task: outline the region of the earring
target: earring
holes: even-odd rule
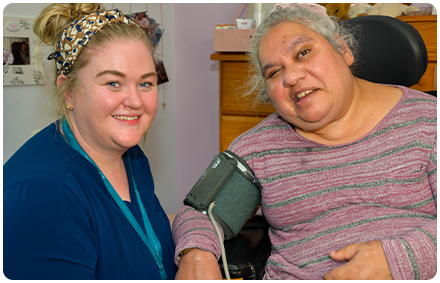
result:
[[[70,109],[72,105],[71,104],[69,101],[66,105],[66,108],[69,109]]]

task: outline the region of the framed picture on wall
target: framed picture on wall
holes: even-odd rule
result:
[[[32,28],[34,19],[17,17],[3,17],[3,86],[44,84],[43,72],[37,68],[37,60],[42,60],[42,54],[35,54],[35,50],[38,40],[37,36],[33,33]]]
[[[141,27],[148,36],[149,39],[154,52],[157,48],[160,40],[163,34],[164,30],[165,29],[161,28],[159,23],[148,15],[148,11],[140,11],[142,12],[137,12],[127,15],[130,17]],[[158,85],[162,84],[169,81],[164,65],[162,60],[159,60],[156,64],[156,70],[158,77],[158,82],[157,80]]]
[[[162,36],[164,30],[159,26],[161,25],[148,15],[148,11],[141,11],[143,12],[138,12],[130,14],[128,14],[145,32],[148,36],[150,40],[150,42],[154,50],[156,48]]]

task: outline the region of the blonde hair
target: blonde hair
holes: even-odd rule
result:
[[[50,100],[52,104],[52,109],[51,114],[55,119],[60,120],[67,116],[67,112],[63,92],[70,91],[74,92],[80,81],[79,74],[79,70],[86,65],[93,54],[102,45],[118,39],[131,40],[141,40],[150,51],[153,57],[153,51],[151,45],[147,36],[138,26],[119,23],[109,23],[102,28],[92,37],[78,56],[70,71],[67,76],[67,80],[59,87],[57,87],[57,72],[55,72],[55,77],[53,83],[53,89]],[[77,20],[81,19],[89,14],[103,12],[104,6],[100,4],[86,3],[67,4],[51,4],[43,10],[34,22],[33,30],[40,39],[38,46],[42,43],[56,47],[56,45],[65,29]],[[56,63],[54,59],[54,67],[56,71]]]

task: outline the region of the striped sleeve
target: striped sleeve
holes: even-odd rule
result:
[[[394,280],[422,280],[431,279],[436,275],[437,267],[437,227],[436,220],[431,220],[431,221],[422,226],[415,229],[407,234],[389,239],[384,239],[381,241],[387,258],[388,264]]]
[[[433,219],[426,223],[422,227],[418,227],[406,234],[388,239],[384,239],[381,241],[387,258],[388,264],[394,280],[422,280],[431,279],[436,275],[437,269],[437,219]],[[434,202],[437,208],[436,198],[437,188],[436,177],[437,170],[436,166],[437,154],[437,146],[435,141],[429,160],[428,165],[426,169],[433,196]]]
[[[197,248],[211,252],[219,259],[221,255],[221,251],[218,238],[214,228],[208,216],[200,212],[189,206],[183,206],[177,213],[172,226],[172,232],[173,240],[176,246],[174,259],[177,267],[179,264],[179,260],[178,256],[181,251],[187,248]],[[224,234],[220,225],[218,226],[222,235]]]

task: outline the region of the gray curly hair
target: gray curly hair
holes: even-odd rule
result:
[[[335,18],[325,17],[306,8],[297,7],[294,9],[288,9],[273,11],[259,26],[252,40],[250,55],[250,72],[251,76],[248,82],[248,94],[258,92],[260,100],[266,103],[271,103],[270,99],[268,95],[264,81],[258,54],[258,49],[262,39],[267,35],[272,28],[287,22],[292,22],[304,25],[314,31],[326,38],[336,51],[342,52],[345,44],[352,52],[356,62],[358,50],[358,44],[351,32],[344,27],[339,26]],[[356,74],[355,63],[350,66],[351,73]]]

